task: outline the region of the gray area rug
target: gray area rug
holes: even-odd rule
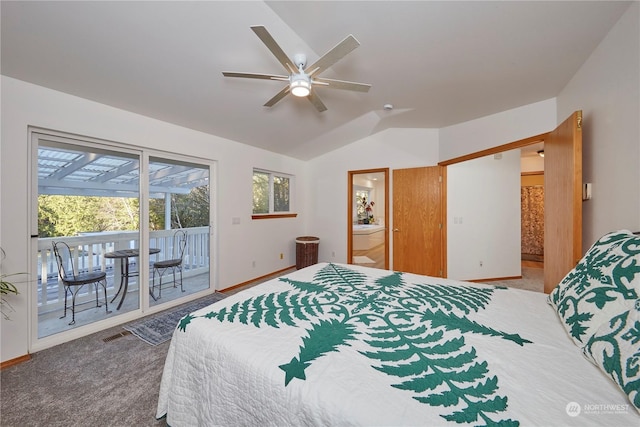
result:
[[[199,309],[207,306],[226,297],[226,295],[217,292],[212,295],[180,306],[174,309],[165,311],[151,316],[148,316],[138,321],[132,322],[122,327],[147,343],[155,346],[170,340],[179,321],[185,316]]]

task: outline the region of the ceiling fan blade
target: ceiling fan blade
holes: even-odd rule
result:
[[[252,26],[251,28],[254,32],[274,55],[287,71],[293,72],[297,72],[294,62],[288,57],[278,44],[269,33],[264,26]]]
[[[361,83],[344,81],[332,79],[322,78],[315,78],[313,82],[325,83],[328,85],[322,87],[328,87],[328,88],[348,90],[362,92],[368,92],[372,85]]]
[[[273,106],[275,104],[287,95],[289,92],[290,87],[287,85],[279,92],[272,98],[264,104],[264,106],[269,107]]]
[[[286,81],[289,80],[289,76],[284,76],[269,74],[253,73],[231,72],[221,72],[226,77],[233,77],[248,78],[257,79],[278,80],[282,80]]]
[[[312,91],[307,97],[309,100],[316,108],[319,112],[322,112],[327,110],[327,108],[318,96]]]
[[[305,69],[305,72],[310,75],[316,75],[330,67],[361,44],[351,35],[350,35],[320,58],[313,64]]]

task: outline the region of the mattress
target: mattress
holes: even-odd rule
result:
[[[427,426],[484,425],[639,425],[640,417],[625,395],[609,377],[583,356],[581,349],[572,342],[545,294],[351,265],[319,263],[241,292],[182,318],[174,333],[165,364],[156,415],[172,426],[254,425],[295,426],[306,425]]]

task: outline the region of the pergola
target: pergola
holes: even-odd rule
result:
[[[38,151],[38,194],[81,196],[117,197],[138,198],[140,191],[140,162],[137,156],[116,152],[85,147],[74,146],[53,141],[41,141]],[[188,194],[193,188],[209,184],[209,167],[199,167],[193,164],[165,159],[149,158],[149,198],[165,198],[165,226],[170,228],[171,194]]]

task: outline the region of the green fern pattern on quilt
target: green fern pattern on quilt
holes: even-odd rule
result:
[[[438,284],[406,283],[404,274],[396,272],[374,280],[360,272],[341,265],[329,264],[317,272],[311,282],[294,281],[288,278],[279,279],[291,286],[291,290],[253,297],[198,317],[226,322],[237,322],[258,327],[266,326],[276,328],[304,324],[308,327],[297,354],[278,367],[284,372],[285,387],[293,380],[306,380],[308,367],[316,360],[351,344],[356,339],[364,341],[370,350],[359,352],[372,368],[395,379],[394,387],[411,393],[416,401],[432,406],[444,408],[440,416],[448,421],[481,425],[519,425],[518,420],[500,419],[500,413],[506,410],[509,398],[500,395],[498,378],[490,373],[490,367],[465,340],[465,334],[479,334],[506,340],[521,346],[531,342],[515,334],[502,332],[469,319],[466,315],[486,308],[495,290],[507,292],[504,288],[442,285]],[[190,315],[181,320],[178,328],[184,332],[194,317]]]

